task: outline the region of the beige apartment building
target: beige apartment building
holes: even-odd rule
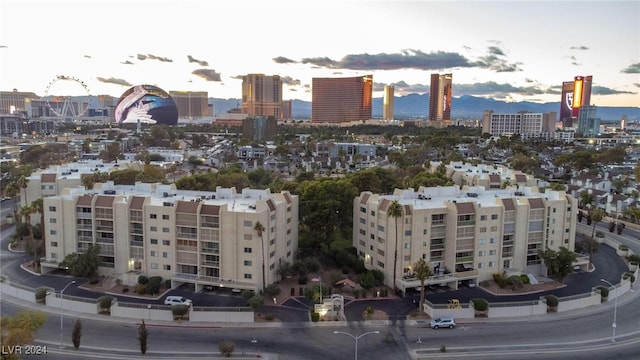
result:
[[[391,196],[362,192],[354,201],[353,244],[368,269],[378,269],[384,273],[386,286],[393,287],[394,254],[397,247],[396,287],[402,291],[420,286],[420,282],[413,275],[413,267],[421,257],[430,265],[433,275],[427,280],[426,285],[445,285],[455,289],[464,282],[473,285],[492,278],[492,274],[505,271],[509,274],[526,274],[546,276],[546,269],[538,255],[539,251],[547,248],[558,250],[561,246],[574,250],[577,207],[576,200],[565,192],[547,190],[540,194],[535,187],[511,187],[504,189],[486,189],[482,186],[472,187],[449,186],[402,190],[398,189]],[[402,216],[395,218],[388,215],[389,207],[395,200],[402,206]]]
[[[195,284],[196,292],[206,286],[223,286],[241,289],[262,290],[263,254],[266,285],[276,282],[278,265],[285,261],[292,263],[298,245],[298,197],[287,192],[271,194],[269,190],[244,189],[238,194],[235,188],[218,188],[213,192],[176,190],[175,185],[137,183],[133,186],[108,183],[94,185],[94,190],[86,190],[82,187],[65,188],[60,195],[44,197],[46,244],[46,255],[42,262],[43,272],[56,269],[65,256],[74,252],[83,252],[92,244],[100,245],[101,264],[99,273],[113,279],[119,279],[125,284],[135,284],[139,275],[156,276],[171,280],[173,288],[185,283]],[[265,228],[260,237],[256,228],[258,221]]]

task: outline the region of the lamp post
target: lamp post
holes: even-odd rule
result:
[[[64,347],[63,346],[63,311],[64,309],[63,304],[63,300],[62,296],[67,287],[75,283],[77,281],[73,280],[70,282],[65,286],[63,288],[60,292],[60,305],[61,309],[60,316],[60,348]]]
[[[617,313],[617,301],[618,295],[617,293],[614,302],[614,314],[612,326],[612,335],[611,342],[615,342],[616,327]],[[615,286],[611,283],[608,281],[604,279],[600,279],[601,281],[606,283],[612,287],[615,291]]]
[[[355,336],[350,333],[341,331],[333,331],[334,334],[343,334],[348,336],[354,339],[355,341],[355,351],[354,360],[358,360],[358,339],[359,339],[367,335],[373,334],[377,334],[381,333],[378,331],[374,331],[368,332]]]

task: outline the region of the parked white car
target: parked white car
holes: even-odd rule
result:
[[[192,300],[190,299],[185,298],[181,296],[167,296],[164,301],[165,306],[166,305],[186,305],[191,306],[192,304]]]
[[[441,318],[432,319],[430,323],[430,327],[433,329],[446,328],[454,328],[456,324],[454,319],[449,317],[439,317]]]

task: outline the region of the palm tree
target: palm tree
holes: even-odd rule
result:
[[[26,189],[28,185],[29,180],[28,179],[25,175],[22,175],[16,179],[16,183],[19,188],[23,189],[24,193],[24,199],[21,200],[25,201],[23,203],[28,205],[27,198]]]
[[[579,200],[579,207],[582,208],[586,207],[593,204],[594,200],[594,198],[593,194],[588,192],[587,190],[584,190],[579,193],[580,202]]]
[[[43,198],[38,198],[31,203],[32,210],[36,213],[39,213],[40,217],[41,241],[41,245],[39,250],[39,254],[46,255],[45,240],[44,210]],[[40,263],[39,256],[36,256],[35,263],[37,269]]]
[[[414,272],[417,279],[420,280],[420,294],[419,311],[423,313],[423,307],[425,299],[424,290],[424,285],[425,281],[428,277],[432,275],[431,269],[428,263],[421,257],[414,266]]]
[[[603,210],[599,208],[594,208],[590,213],[590,215],[592,220],[593,228],[591,238],[591,243],[589,247],[589,269],[591,268],[592,264],[592,262],[593,248],[595,240],[595,232],[596,224],[602,220],[604,216],[604,214]]]
[[[34,212],[32,206],[28,205],[24,205],[20,208],[19,213],[20,219],[24,219],[24,223],[26,224],[27,234],[27,246],[29,250],[33,250],[32,248],[33,236],[31,224],[31,216]]]
[[[397,267],[398,249],[398,218],[403,215],[403,208],[396,199],[388,206],[387,214],[388,218],[394,218],[396,227],[395,242],[394,262],[393,273],[393,290],[395,294],[396,288]]]
[[[265,254],[264,245],[263,232],[265,231],[265,227],[258,221],[255,225],[254,228],[261,240],[262,256],[262,288],[263,292],[266,287],[265,270]]]
[[[6,196],[13,199],[14,220],[17,222],[18,216],[18,210],[17,203],[15,197],[20,193],[20,189],[16,182],[10,182],[6,187],[4,190]]]

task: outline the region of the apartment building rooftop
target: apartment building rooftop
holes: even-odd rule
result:
[[[446,187],[421,187],[416,191],[413,189],[397,189],[393,195],[381,195],[377,202],[397,200],[402,205],[410,205],[415,209],[429,209],[442,208],[445,203],[476,203],[481,207],[486,207],[497,206],[496,199],[501,198],[531,199],[544,197],[548,200],[560,200],[561,192],[551,190],[547,189],[544,193],[539,193],[536,187],[510,187],[503,189],[486,189],[480,186],[459,188],[461,187],[455,185]],[[369,198],[363,199],[362,202],[367,202]]]

